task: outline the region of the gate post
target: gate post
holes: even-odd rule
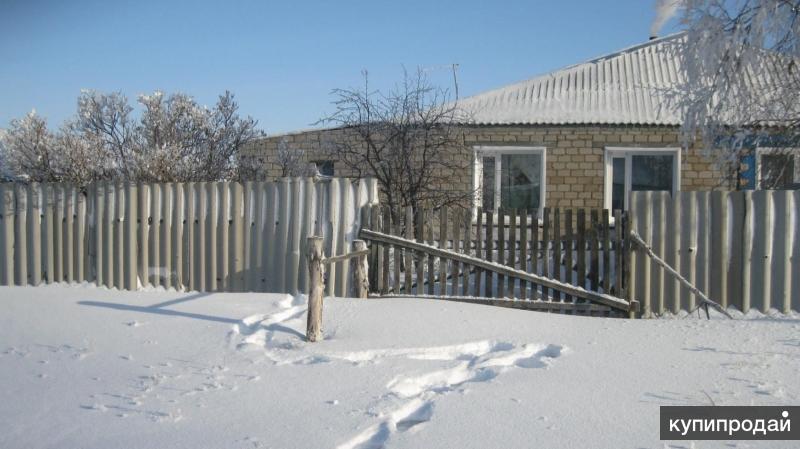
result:
[[[322,273],[323,245],[323,238],[318,236],[313,236],[307,238],[307,249],[308,247],[307,259],[309,274],[309,289],[307,294],[308,298],[307,325],[306,337],[309,342],[315,342],[321,339],[322,317],[322,295],[324,287]]]
[[[364,299],[368,297],[369,282],[368,277],[368,271],[367,254],[363,254],[356,257],[354,275],[354,284],[355,296],[358,298]],[[365,240],[354,240],[354,252],[367,251],[367,246]]]

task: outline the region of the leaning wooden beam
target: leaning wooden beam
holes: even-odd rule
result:
[[[366,229],[361,229],[360,238],[385,244],[389,244],[419,251],[423,251],[432,255],[465,263],[487,270],[503,274],[507,276],[512,276],[550,288],[555,289],[583,298],[621,310],[627,311],[638,306],[638,302],[634,301],[629,302],[609,295],[588,291],[582,288],[570,285],[503,265],[485,261],[485,260],[434,247],[429,245]]]
[[[712,307],[720,312],[729,318],[733,318],[720,304],[710,299],[701,291],[682,276],[654,253],[650,246],[648,246],[635,230],[631,230],[630,234],[632,242],[636,244],[640,247],[658,264],[671,274],[701,300],[701,303],[691,310],[690,313],[703,305]]]
[[[395,295],[391,294],[382,296],[380,298],[405,298],[442,300],[495,306],[528,310],[537,311],[562,312],[581,312],[586,314],[599,313],[606,313],[611,311],[611,307],[603,305],[588,303],[578,303],[547,301],[534,300],[522,301],[510,299],[482,298],[466,296],[449,296],[443,297],[428,295]]]

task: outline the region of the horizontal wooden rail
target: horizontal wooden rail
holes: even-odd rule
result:
[[[426,244],[362,228],[360,232],[360,238],[384,244],[392,245],[426,253],[430,255],[466,264],[507,276],[517,278],[563,292],[573,296],[606,305],[622,311],[637,311],[638,301],[628,301],[610,295],[589,291],[577,286],[567,284],[551,279],[506,266],[452,251],[442,249]]]
[[[340,262],[351,258],[360,256],[369,255],[371,250],[367,249],[368,250],[355,251],[350,253],[338,255],[336,256],[325,258],[322,261],[323,264],[328,264]]]

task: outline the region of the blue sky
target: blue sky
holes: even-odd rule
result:
[[[402,67],[427,69],[436,83],[451,81],[450,64],[457,63],[460,94],[465,96],[527,78],[647,40],[649,27],[654,15],[654,0],[494,1],[477,0],[437,1],[398,0],[392,1],[185,1],[81,1],[0,0],[0,128],[34,108],[54,127],[74,113],[79,90],[121,91],[133,100],[138,94],[157,90],[188,93],[204,104],[212,104],[225,89],[235,92],[243,113],[257,119],[261,128],[270,133],[306,128],[330,111],[331,89],[361,85],[360,70],[368,69],[373,86],[386,88],[402,76]],[[661,34],[675,29],[673,22]]]

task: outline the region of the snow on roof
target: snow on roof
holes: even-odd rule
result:
[[[492,125],[501,124],[631,124],[680,125],[680,117],[676,110],[667,107],[665,91],[679,81],[679,59],[667,48],[682,36],[682,32],[662,38],[653,40],[547,74],[463,99],[460,105],[476,124]]]

